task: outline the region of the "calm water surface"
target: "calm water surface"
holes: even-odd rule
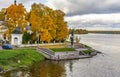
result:
[[[0,77],[120,77],[120,35],[118,34],[89,34],[85,35],[75,35],[78,36],[82,39],[81,40],[80,42],[88,45],[99,51],[103,52],[103,54],[100,54],[92,58],[86,59],[82,59],[69,61],[53,62],[47,61],[40,63],[36,64],[32,67],[31,67],[29,71],[18,70],[18,71],[7,72],[5,75],[1,76]]]

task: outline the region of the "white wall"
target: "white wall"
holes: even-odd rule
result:
[[[55,57],[59,59],[70,59],[77,58],[79,56],[79,52],[78,51],[74,51],[68,52],[70,51],[66,52],[68,51],[64,52],[55,52]]]
[[[0,40],[4,40],[3,35],[4,34],[0,34]]]
[[[11,34],[11,45],[21,45],[22,43],[22,38],[23,34]],[[19,39],[18,40],[17,43],[15,43],[15,38]]]

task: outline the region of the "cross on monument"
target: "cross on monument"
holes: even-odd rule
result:
[[[15,6],[17,1],[15,0],[14,0],[14,4]]]

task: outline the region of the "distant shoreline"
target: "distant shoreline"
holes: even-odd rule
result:
[[[120,31],[102,31],[95,30],[91,31],[88,31],[88,33],[92,33],[105,34],[120,34]]]
[[[92,30],[80,29],[69,29],[69,33],[74,32],[74,34],[84,34],[93,33],[106,34],[120,34],[120,30]]]

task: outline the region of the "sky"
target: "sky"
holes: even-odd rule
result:
[[[68,27],[71,28],[79,28],[91,30],[120,30],[120,1],[118,0],[17,0],[18,3],[23,3],[26,9],[29,10],[30,10],[30,8],[31,4],[36,3],[40,3],[40,2],[54,9],[59,9],[65,12],[66,13],[65,20],[66,21],[68,22]],[[0,8],[7,7],[13,3],[15,1],[13,0],[0,0]]]

